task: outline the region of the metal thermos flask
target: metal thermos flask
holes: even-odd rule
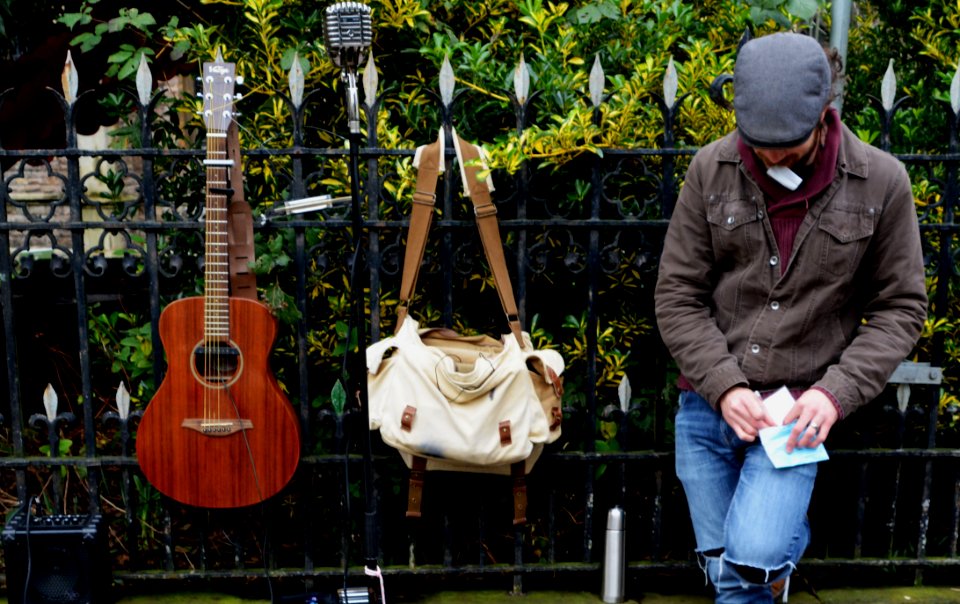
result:
[[[623,509],[617,506],[609,509],[607,521],[605,551],[603,568],[602,601],[608,604],[616,604],[624,601],[625,570],[625,533],[624,529],[625,519]]]

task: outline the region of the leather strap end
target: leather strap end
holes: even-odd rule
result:
[[[500,443],[502,447],[509,446],[512,442],[511,428],[509,420],[504,420],[499,423],[498,430],[500,439]]]
[[[409,304],[408,300],[407,302],[401,301],[397,308],[397,322],[394,330],[394,334],[398,333],[405,320],[408,315]]]
[[[545,365],[545,371],[548,381],[552,386],[557,397],[562,397],[564,391],[563,382],[563,378],[557,375],[553,369]]]
[[[558,430],[561,426],[562,422],[563,414],[562,410],[558,407],[551,407],[551,424],[549,428],[551,432]]]
[[[525,342],[522,335],[522,328],[519,319],[516,315],[509,315],[508,313],[507,317],[510,329],[517,341],[521,349],[525,349]]]
[[[416,407],[407,405],[404,410],[401,416],[401,429],[407,432],[411,432],[412,427],[417,411]]]
[[[527,503],[527,493],[525,481],[525,460],[511,464],[511,473],[513,480],[513,495],[514,517],[513,522],[514,526],[524,525],[527,521],[526,515]]]
[[[418,456],[414,456],[408,482],[408,502],[406,514],[406,518],[421,518],[421,507],[426,465],[426,459]]]

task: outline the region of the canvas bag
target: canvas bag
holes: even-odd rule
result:
[[[546,444],[560,437],[563,359],[556,350],[535,350],[528,335],[521,328],[488,183],[477,179],[477,168],[471,162],[480,157],[478,147],[460,140],[453,132],[463,181],[474,206],[483,246],[511,332],[498,339],[488,336],[461,336],[446,328],[421,328],[408,313],[434,209],[437,178],[442,169],[443,135],[436,143],[419,148],[415,159],[418,175],[404,261],[396,334],[367,347],[370,429],[379,430],[384,442],[398,450],[411,472],[408,494],[408,516],[419,517],[424,473],[431,470],[460,471],[512,475],[514,486],[514,523],[525,522],[526,497],[525,478]]]

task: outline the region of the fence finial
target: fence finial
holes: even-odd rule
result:
[[[365,98],[364,103],[368,108],[372,108],[376,101],[378,86],[379,82],[378,77],[378,71],[374,59],[372,47],[370,48],[367,62],[363,72],[363,85]]]
[[[672,109],[676,102],[676,95],[678,87],[678,75],[671,56],[669,59],[664,78],[663,84],[664,102],[668,110]]]
[[[141,53],[136,78],[136,86],[141,105],[145,107],[149,104],[152,91],[152,74],[146,59],[146,53]]]
[[[74,62],[73,63],[71,52],[68,50],[64,67],[61,76],[61,83],[65,99],[70,106],[74,103],[77,97],[78,85],[78,76]]]
[[[632,397],[632,388],[628,376],[624,375],[618,387],[618,395],[621,411],[626,414],[629,410],[630,404]]]
[[[444,59],[440,72],[439,81],[441,100],[444,106],[448,107],[452,105],[455,85],[455,75],[448,55]]]
[[[125,421],[129,418],[130,400],[130,396],[123,382],[121,381],[117,390],[115,399],[117,404],[118,415],[120,419]]]
[[[58,403],[58,397],[51,384],[48,383],[43,394],[43,403],[47,418],[51,424],[57,419]]]
[[[529,71],[525,62],[522,52],[519,62],[514,72],[514,90],[517,101],[520,105],[524,104],[529,95],[530,81]]]
[[[298,108],[301,106],[303,97],[305,77],[299,58],[298,52],[295,52],[289,72],[288,81],[290,96],[293,105]]]
[[[951,107],[955,116],[960,114],[960,63],[958,63],[957,69],[953,77],[950,88],[950,95]]]
[[[597,54],[590,73],[589,80],[589,90],[592,103],[595,108],[599,107],[603,99],[603,93],[605,78],[599,55]]]
[[[881,102],[884,110],[888,112],[892,110],[895,102],[896,86],[896,78],[894,70],[894,59],[889,59],[888,67],[883,78],[881,86]]]

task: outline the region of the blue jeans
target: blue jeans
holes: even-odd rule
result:
[[[809,542],[810,531],[806,515],[817,471],[816,463],[781,469],[775,469],[758,442],[743,442],[707,401],[694,392],[684,391],[680,398],[680,408],[676,417],[676,471],[685,491],[697,543],[697,550],[708,578],[715,586],[717,604],[755,604],[772,602],[770,583],[790,575]]]

